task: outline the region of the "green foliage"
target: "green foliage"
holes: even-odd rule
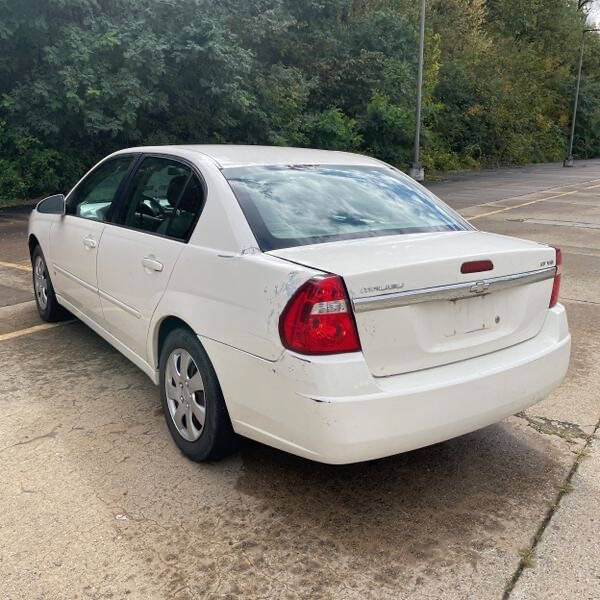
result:
[[[388,96],[376,91],[367,106],[366,114],[361,121],[361,130],[364,137],[367,152],[393,164],[406,164],[409,160],[411,149],[411,137],[414,130],[414,116],[409,108],[393,104]]]
[[[250,143],[264,143],[278,145],[306,145],[307,139],[303,130],[303,114],[307,104],[311,87],[311,83],[307,81],[301,70],[294,67],[287,67],[277,64],[271,66],[267,72],[258,74],[252,88],[253,96],[255,100],[247,110],[247,114],[240,131],[241,139]]]
[[[0,0],[0,200],[14,202],[67,189],[93,162],[116,148],[140,144],[209,142],[296,145],[365,152],[405,168],[412,156],[419,4],[411,0],[218,0]],[[423,103],[422,159],[429,171],[560,159],[564,152],[572,107],[573,87],[583,19],[577,0],[428,0]],[[600,44],[598,36],[588,34],[575,149],[578,157],[600,156]]]
[[[363,140],[361,135],[357,131],[356,121],[348,117],[337,106],[318,113],[308,115],[306,121],[305,127],[309,140],[311,146],[319,148],[327,148],[333,150],[350,151],[360,149]]]

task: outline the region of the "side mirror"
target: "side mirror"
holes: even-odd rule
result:
[[[57,194],[48,197],[42,200],[37,204],[36,209],[39,213],[50,214],[56,214],[63,215],[66,213],[66,209],[65,196],[62,194]]]

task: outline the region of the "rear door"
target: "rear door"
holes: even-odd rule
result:
[[[67,197],[65,216],[53,224],[50,236],[50,253],[53,283],[57,293],[88,316],[98,322],[103,321],[97,287],[96,266],[97,254],[106,222],[110,217],[115,202],[135,158],[132,154],[113,158],[103,162],[82,180]]]
[[[115,223],[106,226],[98,259],[98,284],[101,304],[108,331],[143,359],[147,359],[147,332],[152,315],[167,286],[173,267],[189,238],[204,204],[204,188],[200,180],[189,165],[174,159],[158,156],[146,156],[141,162],[131,180]]]

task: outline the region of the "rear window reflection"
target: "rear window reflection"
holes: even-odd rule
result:
[[[359,166],[254,166],[223,169],[224,174],[233,190],[262,249],[267,250],[346,239],[419,232],[463,230],[468,228],[467,224],[420,188],[390,168]]]

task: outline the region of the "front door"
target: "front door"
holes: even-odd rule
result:
[[[102,316],[97,287],[96,266],[97,254],[107,220],[121,185],[131,166],[134,156],[122,156],[103,162],[80,182],[67,198],[66,205],[66,214],[52,226],[50,237],[50,255],[52,280],[56,293],[95,321],[102,322]]]
[[[147,338],[149,325],[155,309],[165,291],[174,266],[190,235],[203,205],[203,188],[189,166],[174,160],[161,157],[147,156],[140,164],[132,179],[116,224],[106,224],[98,257],[98,284],[101,304],[108,331],[142,359],[147,360]]]

